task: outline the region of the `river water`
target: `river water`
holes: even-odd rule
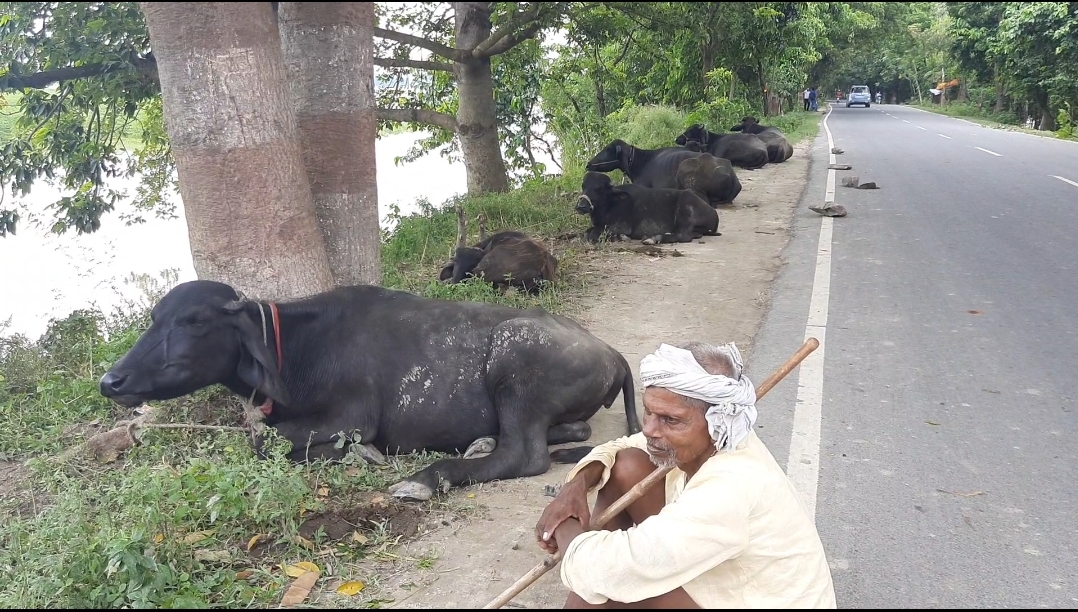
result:
[[[179,196],[175,194],[178,218],[167,221],[145,214],[146,223],[128,227],[116,213],[133,210],[127,202],[103,218],[101,228],[93,234],[78,236],[73,232],[60,236],[22,222],[17,235],[0,238],[0,335],[22,333],[34,338],[44,332],[50,318],[65,316],[73,310],[95,304],[105,312],[122,303],[124,298],[138,299],[139,289],[123,282],[131,273],[157,275],[168,269],[178,270],[178,282],[195,279],[186,225]],[[419,136],[413,132],[380,137],[376,146],[379,213],[384,228],[391,205],[396,204],[403,216],[417,210],[416,199],[423,198],[437,206],[456,195],[466,193],[466,175],[462,162],[450,163],[434,151],[416,161],[395,166],[393,160],[407,151]],[[40,211],[59,198],[60,190],[38,182],[23,201],[31,210]],[[111,184],[134,194],[137,179],[115,179]],[[537,156],[552,171],[548,156]]]

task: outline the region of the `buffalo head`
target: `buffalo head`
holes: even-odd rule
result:
[[[629,153],[632,147],[620,139],[616,139],[591,159],[586,165],[586,171],[603,172],[601,173],[610,172],[616,169],[620,169],[624,171],[628,169]]]
[[[180,284],[169,291],[151,311],[152,323],[130,350],[105,373],[99,384],[100,394],[124,406],[133,407],[149,400],[163,400],[177,398],[214,384],[243,383],[279,403],[288,404],[287,393],[278,375],[276,361],[264,341],[259,305],[239,295],[232,287],[218,282],[197,280]],[[266,306],[266,324],[272,330],[271,314]]]
[[[607,175],[596,172],[586,172],[582,184],[582,193],[576,206],[576,211],[581,214],[589,214],[603,211],[617,204],[630,199],[629,195],[625,192],[616,190],[612,180]]]
[[[730,131],[744,131],[748,134],[747,129],[752,127],[754,125],[758,124],[758,118],[751,116],[743,116],[741,123],[734,126],[730,128]]]
[[[675,139],[675,143],[679,145],[688,147],[690,143],[694,143],[706,149],[709,142],[710,134],[706,127],[700,124],[695,124],[686,129],[684,133]]]

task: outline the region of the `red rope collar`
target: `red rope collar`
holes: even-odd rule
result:
[[[278,372],[280,375],[283,365],[283,359],[282,344],[280,330],[280,319],[277,305],[273,302],[268,303],[271,313],[271,317],[275,338]],[[267,396],[265,401],[259,408],[265,416],[269,416],[273,408],[273,400]]]

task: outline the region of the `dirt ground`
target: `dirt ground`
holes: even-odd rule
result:
[[[794,156],[786,163],[738,173],[744,187],[734,206],[720,209],[720,235],[689,244],[663,246],[666,251],[678,250],[683,256],[652,256],[631,252],[613,252],[598,259],[589,273],[599,276],[578,320],[625,355],[637,376],[640,359],[663,343],[699,340],[736,343],[748,361],[751,357],[753,341],[769,303],[769,288],[781,265],[780,255],[788,240],[791,217],[804,189],[808,173],[808,141],[796,147]],[[545,558],[534,542],[533,528],[549,498],[544,495],[544,485],[559,485],[571,466],[555,465],[543,476],[491,483],[454,490],[450,497],[477,510],[467,519],[431,521],[435,528],[413,539],[397,551],[401,561],[372,563],[363,571],[376,580],[377,594],[367,594],[385,602],[382,607],[417,608],[473,608],[483,606]],[[555,567],[506,607],[548,608],[561,607],[567,595]],[[588,443],[596,445],[627,433],[621,398],[590,420],[594,432]]]

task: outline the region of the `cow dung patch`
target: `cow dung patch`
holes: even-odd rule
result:
[[[383,494],[365,494],[328,502],[325,511],[309,514],[299,528],[300,535],[313,541],[321,528],[327,540],[337,541],[349,536],[358,529],[371,529],[386,523],[386,533],[392,537],[400,536],[406,538],[416,535],[425,515],[420,508],[402,503],[391,497]]]

